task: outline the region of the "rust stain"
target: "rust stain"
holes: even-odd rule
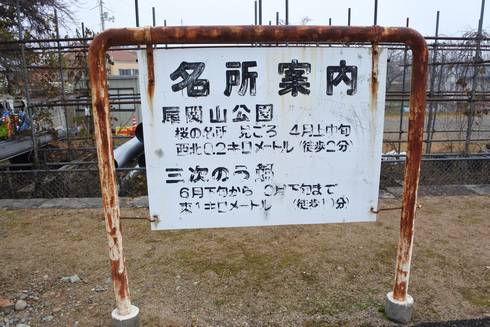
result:
[[[105,223],[110,257],[113,282],[116,298],[116,305],[119,313],[124,315],[129,313],[130,304],[126,270],[124,265],[124,261],[121,231],[119,205],[119,201],[117,192],[112,140],[107,87],[105,53],[109,45],[110,38],[107,35],[100,38],[95,38],[92,42],[89,51],[88,62],[89,60],[89,73],[91,86],[93,114],[94,120],[99,173]]]
[[[97,35],[91,43],[89,51],[89,65],[98,161],[104,213],[110,246],[116,247],[117,261],[111,261],[113,281],[118,311],[122,314],[129,312],[130,300],[127,275],[122,246],[119,206],[114,169],[114,164],[105,64],[105,51],[112,46],[179,43],[203,44],[274,43],[371,42],[403,43],[412,49],[412,75],[407,157],[405,171],[403,205],[400,224],[400,238],[398,248],[394,292],[394,298],[400,301],[405,301],[407,292],[413,241],[413,232],[422,150],[423,123],[424,123],[428,51],[424,38],[413,29],[392,27],[388,28],[377,26],[362,27],[342,26],[206,26],[109,29]],[[154,93],[154,71],[152,83],[149,69],[148,79],[148,95],[152,100]],[[377,90],[372,89],[373,95]]]
[[[153,101],[155,84],[154,65],[153,47],[151,44],[147,44],[146,48],[147,64],[147,76],[148,76],[147,80],[148,86],[147,85],[148,101],[150,111],[153,111]]]
[[[406,163],[404,179],[404,192],[400,225],[400,235],[398,247],[396,268],[395,283],[393,295],[396,300],[405,301],[407,293],[408,287],[414,232],[414,223],[422,153],[423,139],[423,124],[424,124],[427,71],[428,53],[425,41],[422,36],[413,30],[408,29],[408,36],[405,43],[411,47],[413,60],[412,65],[413,69],[412,74],[411,87],[408,142]]]
[[[378,70],[379,58],[379,47],[377,42],[373,42],[372,47],[372,61],[371,82],[371,110],[373,110],[377,107],[378,85],[378,74],[379,68]]]
[[[378,99],[378,92],[379,84],[378,80],[379,66],[379,49],[378,42],[373,42],[371,50],[371,58],[372,62],[371,67],[370,100],[371,120],[372,118],[371,125],[373,126],[377,126],[376,121],[377,121]],[[371,128],[371,140],[376,140],[376,134],[377,132],[375,128]],[[385,108],[380,108],[381,111]]]
[[[128,280],[125,262],[124,258],[118,260],[111,260],[111,273],[114,290],[117,301],[117,303],[127,303],[127,305],[121,306],[122,305],[117,305],[118,310],[120,315],[125,315],[129,314],[129,309],[130,305],[129,300],[129,295]],[[124,267],[124,271],[120,272],[119,267]]]

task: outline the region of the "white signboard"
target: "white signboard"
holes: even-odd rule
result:
[[[139,53],[140,80],[150,215],[157,216],[159,221],[152,224],[152,229],[173,229],[373,221],[377,218],[372,209],[377,209],[382,144],[386,65],[386,53],[380,48],[378,75],[379,88],[372,87],[373,56],[370,48],[289,47],[285,48],[254,47],[250,48],[199,48],[154,50],[155,91],[152,100],[145,92],[148,88],[147,60],[145,50]]]

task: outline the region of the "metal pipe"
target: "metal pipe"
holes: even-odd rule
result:
[[[156,25],[156,18],[155,7],[152,7],[152,24],[154,28]]]
[[[258,13],[257,0],[255,0],[254,3],[254,25],[257,25],[258,23]]]
[[[375,0],[374,5],[374,21],[373,25],[377,25],[378,8],[378,0]]]
[[[276,12],[276,25],[279,25],[279,12]]]
[[[351,24],[351,8],[348,8],[348,21],[347,25],[350,26]]]
[[[37,136],[36,145],[33,143],[31,138],[28,139],[24,138],[17,139],[5,142],[1,142],[0,147],[0,161],[7,160],[18,155],[26,153],[33,151],[35,145],[36,146],[43,146],[52,141],[56,139],[52,134],[45,133]],[[36,164],[33,165],[36,167]]]
[[[144,150],[144,145],[137,137],[133,137],[128,141],[117,147],[114,151],[115,168],[121,168],[126,166],[133,160],[142,154]]]
[[[111,46],[140,45],[151,43],[227,44],[232,43],[302,43],[306,40],[313,43],[320,42],[389,42],[404,43],[412,49],[413,66],[411,89],[408,142],[404,181],[403,209],[401,214],[400,231],[393,297],[399,301],[406,301],[413,241],[413,230],[422,152],[425,105],[425,91],[428,55],[426,43],[422,35],[412,29],[395,27],[387,28],[378,26],[364,27],[344,27],[308,26],[205,26],[163,27],[132,29],[112,29],[96,36],[90,46],[89,54],[92,100],[95,112],[96,140],[102,196],[108,238],[110,246],[111,262],[117,307],[121,315],[127,315],[130,304],[126,266],[124,260],[120,222],[119,201],[117,193],[109,108],[105,66],[105,53]],[[153,101],[153,89],[148,88],[149,104]],[[154,76],[152,62],[148,66],[149,76]]]

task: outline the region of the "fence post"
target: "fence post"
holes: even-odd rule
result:
[[[433,98],[434,92],[436,73],[436,62],[437,58],[439,25],[440,11],[437,11],[436,18],[436,23],[435,38],[433,46],[432,63],[430,73],[429,99]],[[429,105],[429,109],[427,122],[426,129],[426,154],[430,154],[431,150],[431,129],[434,125],[432,121],[434,119],[433,115],[434,107],[434,101],[430,101]]]
[[[289,0],[285,0],[285,25],[289,25]]]
[[[445,57],[442,51],[441,53],[440,66],[438,78],[437,90],[438,94],[441,91],[443,75],[443,72],[445,64]],[[432,120],[432,124],[429,132],[431,133],[430,137],[431,141],[430,145],[432,145],[433,141],[432,142],[435,132],[435,123],[437,120],[437,115],[439,107],[439,103],[437,101],[435,105],[435,111],[434,109]]]
[[[73,161],[71,148],[70,131],[68,112],[65,102],[65,86],[63,72],[64,71],[63,66],[63,60],[62,56],[60,39],[59,28],[59,24],[57,12],[55,8],[54,12],[55,24],[55,29],[57,41],[58,64],[59,72],[59,77],[61,88],[61,98],[65,119],[66,131],[66,135],[68,150],[68,157],[69,161]]]
[[[475,56],[473,59],[473,68],[472,85],[471,94],[469,99],[470,103],[470,111],[468,114],[468,119],[466,135],[464,150],[465,155],[469,154],[470,150],[469,148],[471,140],[472,135],[472,131],[475,113],[475,99],[477,86],[478,70],[480,65],[481,59],[481,47],[482,29],[484,14],[485,0],[482,0],[481,6],[481,10],[477,34],[475,38],[476,44]]]
[[[28,117],[31,125],[31,136],[33,145],[34,159],[34,163],[35,169],[39,169],[39,163],[38,146],[36,134],[36,129],[34,123],[32,101],[31,103],[30,92],[29,79],[27,71],[27,66],[25,52],[24,34],[21,20],[20,9],[20,0],[16,0],[16,5],[17,23],[19,39],[20,44],[21,48],[22,70],[22,74],[24,82],[24,90],[27,109],[26,107]],[[37,181],[37,178],[34,179]]]
[[[401,147],[403,132],[404,134],[403,127],[403,118],[405,102],[405,99],[404,99],[406,87],[405,85],[406,83],[407,61],[407,54],[408,48],[405,44],[404,49],[403,63],[402,84],[402,94],[400,106],[400,117],[399,128],[398,149],[398,153],[401,153]],[[407,16],[406,21],[406,26],[408,29],[409,25],[409,19]]]
[[[262,25],[262,0],[259,0],[258,7],[258,24],[261,25]]]
[[[86,87],[87,93],[85,94],[88,100],[90,99],[90,85],[88,69],[87,47],[85,24],[82,21],[81,25],[82,31],[82,39],[84,59],[84,66],[83,68]],[[88,133],[91,137],[94,129],[93,126],[93,120],[88,117],[89,118],[87,124]]]
[[[136,27],[139,27],[140,26],[139,21],[139,7],[138,0],[135,0],[135,19]]]

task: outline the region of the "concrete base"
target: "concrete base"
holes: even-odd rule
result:
[[[412,297],[407,294],[406,301],[402,302],[394,299],[393,296],[393,292],[389,292],[386,296],[385,311],[386,316],[391,320],[400,323],[407,323],[411,320],[412,314],[412,310],[414,301]]]
[[[131,305],[130,309],[130,313],[127,315],[120,315],[116,309],[112,311],[112,327],[139,327],[139,308],[133,305]]]

